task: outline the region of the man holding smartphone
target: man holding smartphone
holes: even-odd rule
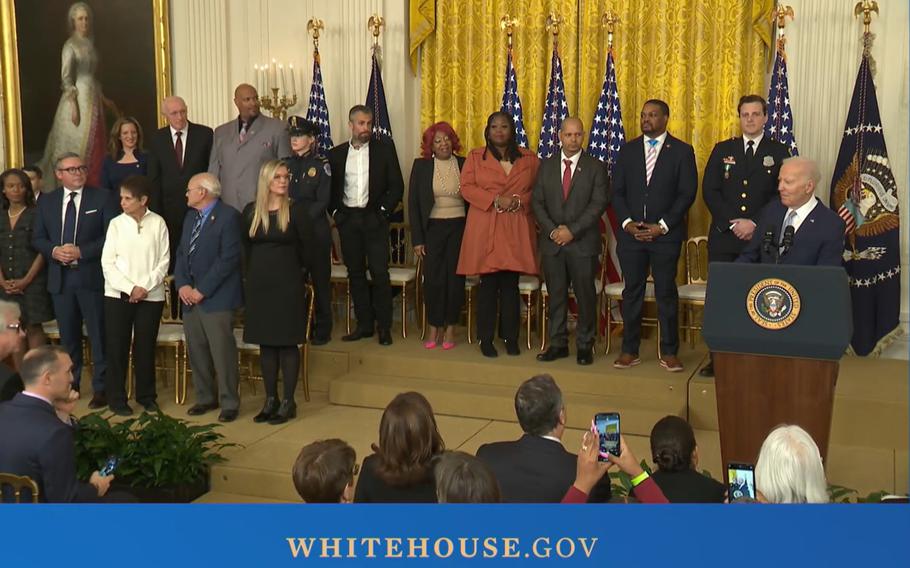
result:
[[[695,198],[697,190],[697,170],[692,146],[670,135],[666,130],[670,112],[666,101],[652,99],[645,103],[641,112],[641,128],[643,135],[625,144],[620,150],[613,176],[613,206],[623,230],[617,236],[617,250],[624,281],[622,312],[624,323],[622,353],[614,363],[614,368],[625,369],[640,364],[639,353],[642,306],[649,272],[653,277],[660,329],[660,366],[671,372],[681,372],[683,366],[677,355],[679,345],[678,332],[678,294],[675,279],[682,241],[686,238],[686,215]]]

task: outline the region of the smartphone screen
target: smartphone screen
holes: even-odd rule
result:
[[[731,502],[738,499],[755,499],[756,496],[755,489],[754,466],[752,464],[738,463],[730,463],[728,466],[728,498]]]
[[[107,459],[104,465],[99,471],[100,475],[104,477],[111,475],[114,471],[119,463],[119,458],[112,456]]]
[[[607,453],[617,456],[620,456],[620,413],[612,412],[596,414],[594,422],[599,436],[599,461],[607,461]]]

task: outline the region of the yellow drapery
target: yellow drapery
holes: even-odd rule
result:
[[[418,52],[420,45],[434,32],[436,23],[435,18],[436,0],[409,0],[409,52],[412,71],[417,72]]]
[[[614,37],[614,54],[627,140],[640,135],[638,116],[645,99],[661,98],[671,106],[669,132],[694,145],[700,173],[715,143],[737,133],[736,103],[741,95],[751,93],[764,94],[764,68],[772,0],[628,0],[613,2],[582,0],[533,0],[527,1],[437,0],[436,32],[424,42],[421,76],[422,103],[421,122],[424,127],[443,119],[453,124],[466,149],[483,144],[482,132],[487,115],[500,107],[506,57],[506,40],[498,21],[507,12],[519,19],[513,50],[525,122],[532,150],[537,145],[550,70],[551,35],[545,29],[546,16],[552,11],[565,19],[559,38],[569,112],[580,116],[588,130],[602,86],[607,50],[606,31],[601,25],[601,15],[610,7],[621,18]],[[710,217],[699,195],[689,214],[690,235],[705,234]]]

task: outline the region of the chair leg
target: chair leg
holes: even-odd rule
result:
[[[127,378],[127,382],[126,395],[127,401],[133,397],[135,380],[133,370],[132,349],[131,345],[128,357]]]
[[[351,305],[352,303],[350,287],[350,281],[346,282],[345,303],[345,311],[346,333],[349,334],[351,333]]]
[[[417,308],[420,312],[419,314],[421,330],[420,340],[424,342],[426,335],[427,331],[427,312],[425,303],[421,302],[418,299],[417,304]]]
[[[657,331],[657,351],[658,359],[662,359],[661,346],[661,329],[659,321],[658,321],[656,325]]]
[[[474,286],[468,290],[467,297],[467,312],[466,316],[467,330],[467,339],[469,344],[474,344],[474,338],[473,303],[474,290]]]
[[[175,388],[176,403],[179,405],[184,405],[185,403],[187,392],[187,384],[188,380],[187,371],[188,347],[183,341],[178,344],[178,349],[181,353],[180,362],[180,366],[176,371],[178,379]]]
[[[309,381],[308,379],[309,375],[309,343],[304,343],[302,351],[302,369],[301,367],[302,380],[304,391],[304,397],[306,402],[310,402]]]
[[[606,321],[605,326],[605,345],[604,354],[608,355],[611,349],[612,337],[612,302],[609,297],[605,297],[606,301],[605,317]]]
[[[407,338],[407,317],[408,313],[407,306],[407,283],[402,287],[401,300],[402,332],[402,338],[405,339]]]
[[[542,313],[540,317],[541,321],[540,326],[541,331],[540,334],[540,351],[544,352],[547,346],[548,330],[548,295],[541,294],[541,299]]]

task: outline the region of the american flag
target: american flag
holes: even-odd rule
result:
[[[775,62],[771,78],[768,100],[768,109],[769,119],[765,125],[765,134],[770,138],[788,146],[792,156],[797,156],[798,152],[793,125],[793,117],[790,105],[786,57],[783,41],[779,41]]]
[[[515,123],[516,131],[516,137],[519,147],[528,148],[528,138],[523,123],[523,115],[520,98],[518,92],[517,78],[512,59],[512,48],[509,46],[508,53],[504,87],[501,107],[501,111],[512,115]]]
[[[373,136],[375,139],[391,143],[393,139],[379,61],[379,47],[374,45],[372,57],[372,70],[368,89],[368,93],[365,105],[373,110]]]
[[[314,52],[313,78],[310,91],[308,107],[306,117],[307,120],[319,125],[320,129],[320,133],[317,139],[317,146],[319,153],[325,155],[328,150],[334,146],[331,136],[329,114],[321,71],[320,56],[317,48]]]
[[[560,143],[558,137],[558,132],[563,120],[569,116],[569,108],[566,100],[562,66],[556,45],[554,44],[551,66],[551,74],[546,102],[543,114],[543,120],[540,133],[538,151],[538,158],[543,159],[548,158],[560,151]]]
[[[617,86],[613,51],[611,47],[608,51],[604,82],[596,110],[592,121],[587,150],[590,155],[605,163],[608,177],[612,179],[613,170],[620,149],[625,142],[624,130],[619,96]],[[615,247],[616,243],[615,236],[619,230],[614,210],[611,205],[605,213],[601,228],[608,236],[608,256],[607,275],[609,282],[617,282],[621,280],[621,272]]]

